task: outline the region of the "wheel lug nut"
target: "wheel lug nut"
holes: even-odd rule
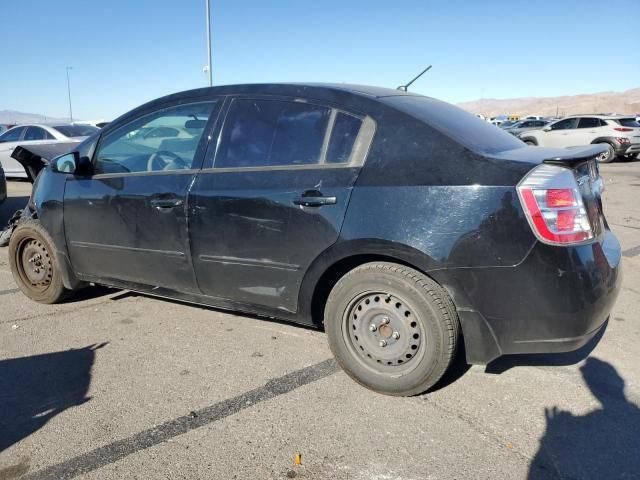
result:
[[[376,325],[374,324],[370,324],[369,330],[372,332],[375,332],[377,329]]]
[[[384,324],[388,324],[390,321],[388,317],[383,317],[382,322]]]
[[[386,340],[382,340],[379,342],[379,346],[381,347],[385,347],[387,344]]]
[[[399,332],[395,331],[392,333],[392,337],[395,339],[399,339],[400,335]]]

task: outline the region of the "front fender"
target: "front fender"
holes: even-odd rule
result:
[[[36,180],[29,204],[34,213],[34,217],[38,218],[53,240],[57,260],[65,287],[69,289],[75,289],[81,286],[82,282],[77,278],[73,270],[68,252],[64,227],[64,212],[63,203],[67,174],[53,172],[49,166],[42,169]]]

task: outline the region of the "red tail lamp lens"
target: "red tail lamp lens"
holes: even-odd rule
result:
[[[568,207],[576,205],[576,202],[573,190],[571,189],[550,189],[546,191],[546,206],[549,208],[553,208]]]

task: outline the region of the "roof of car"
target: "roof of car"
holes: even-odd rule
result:
[[[628,118],[635,116],[632,114],[625,115],[623,114],[598,114],[595,113],[591,114],[575,114],[564,117],[565,118],[587,117],[596,118],[607,119],[611,119]]]
[[[52,128],[60,126],[72,126],[76,124],[61,122],[56,122],[54,123],[49,123],[45,124],[41,123],[30,123],[20,124],[13,127],[11,128],[22,127],[33,127]]]
[[[178,92],[153,100],[134,109],[124,114],[110,123],[110,125],[116,124],[141,112],[172,101],[179,101],[186,98],[192,98],[205,97],[211,95],[257,95],[314,98],[321,101],[344,102],[354,102],[360,105],[380,99],[392,97],[424,97],[420,94],[389,88],[349,84],[343,83],[266,83],[244,84],[214,86]]]
[[[297,82],[289,83],[266,83],[244,84],[213,86],[209,88],[220,93],[256,93],[266,91],[264,90],[275,91],[279,90],[284,93],[288,93],[295,89],[306,88],[330,91],[341,91],[363,96],[378,98],[393,96],[415,96],[420,94],[390,88],[342,83]]]

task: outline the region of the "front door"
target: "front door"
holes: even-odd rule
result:
[[[298,101],[237,98],[231,102],[218,141],[217,152],[211,152],[211,163],[198,176],[190,195],[190,231],[194,266],[200,288],[205,294],[238,302],[296,312],[298,291],[305,273],[312,261],[338,239],[351,192],[373,134],[373,120],[320,105]]]
[[[186,211],[188,190],[201,164],[208,137],[202,134],[210,127],[209,118],[215,115],[216,100],[191,103],[173,104],[148,112],[121,126],[115,125],[107,131],[101,139],[94,155],[94,175],[88,178],[70,177],[66,184],[64,200],[64,225],[71,261],[75,271],[85,278],[95,278],[107,283],[112,280],[189,292],[197,291],[189,254]],[[160,142],[156,133],[149,139],[149,131],[165,133]]]
[[[549,147],[566,147],[576,145],[575,141],[572,139],[575,134],[578,121],[579,119],[574,117],[558,121],[549,126],[550,130],[548,131],[543,130],[540,139],[541,139],[540,146]]]

